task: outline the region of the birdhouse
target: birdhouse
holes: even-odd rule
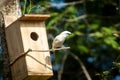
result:
[[[5,33],[6,31],[6,37],[8,48],[9,56],[11,64],[10,64],[12,75],[13,80],[45,80],[52,76],[53,75],[51,62],[50,59],[50,55],[49,51],[45,51],[45,50],[49,50],[47,38],[45,24],[45,20],[49,18],[49,15],[24,15],[15,21],[7,27],[6,28]]]

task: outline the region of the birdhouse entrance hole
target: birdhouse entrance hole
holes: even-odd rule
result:
[[[38,35],[36,32],[31,32],[30,37],[33,39],[31,40],[37,41],[39,36]]]

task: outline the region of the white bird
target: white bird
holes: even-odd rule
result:
[[[54,50],[54,49],[63,47],[63,44],[67,36],[71,34],[72,33],[68,31],[64,31],[62,32],[54,38],[52,45],[52,49]]]

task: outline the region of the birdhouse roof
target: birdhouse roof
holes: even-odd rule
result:
[[[23,15],[20,19],[21,20],[39,20],[43,21],[49,18],[50,16],[51,15],[47,15],[37,14],[27,14]]]

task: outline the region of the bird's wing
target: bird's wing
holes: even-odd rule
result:
[[[56,36],[54,40],[53,41],[52,47],[54,48],[61,47],[62,47],[64,41],[61,36]]]

